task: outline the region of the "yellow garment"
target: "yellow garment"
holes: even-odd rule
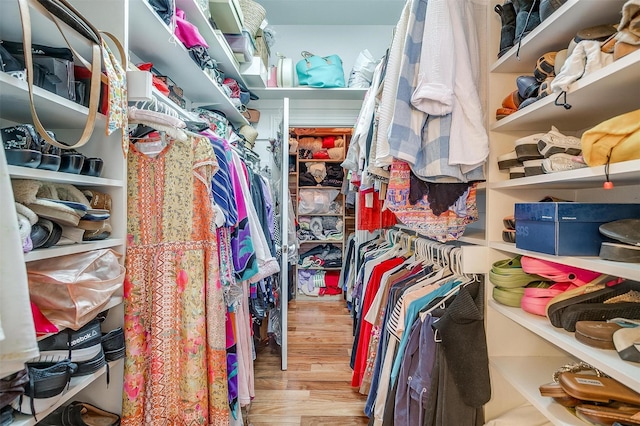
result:
[[[640,109],[634,111],[614,117],[599,124],[585,132],[582,136],[581,141],[584,159],[589,166],[603,165],[607,163],[607,158],[610,154],[610,163],[640,159]]]

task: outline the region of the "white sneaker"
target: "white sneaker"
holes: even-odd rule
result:
[[[554,154],[547,158],[543,160],[542,165],[543,171],[546,173],[550,173],[578,169],[588,167],[584,160],[582,156],[575,156],[567,154],[561,153],[557,153],[559,154]]]
[[[534,176],[539,175],[544,173],[542,167],[543,159],[536,159],[532,160],[528,160],[523,162],[524,164],[525,176]]]
[[[525,169],[523,165],[522,166],[518,166],[512,167],[509,168],[509,178],[512,179],[520,178],[525,177]]]
[[[505,154],[498,156],[497,161],[499,170],[507,170],[512,167],[518,166],[523,164],[518,160],[516,151],[512,151]]]
[[[555,126],[552,126],[551,131],[541,136],[537,143],[538,151],[546,158],[547,158],[554,154],[560,153],[564,153],[575,156],[581,154],[582,150],[580,137],[566,136],[559,132]]]
[[[517,139],[515,142],[515,150],[517,157],[517,159],[521,162],[528,160],[539,159],[543,158],[543,155],[540,154],[538,147],[538,141],[546,134],[542,133],[538,133],[530,135]]]

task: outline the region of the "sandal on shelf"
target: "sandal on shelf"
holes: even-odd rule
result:
[[[609,283],[605,282],[611,277],[604,276],[598,283],[595,279],[593,285],[582,286],[555,297],[549,304],[547,308],[547,315],[553,326],[563,328],[567,331],[574,332],[576,322],[583,320],[606,320],[616,318],[640,319],[640,292],[635,290],[637,282],[627,280],[620,283],[616,280]]]
[[[602,372],[589,364],[584,362],[578,362],[576,363],[566,364],[555,371],[552,377],[552,382],[544,384],[539,386],[539,391],[542,396],[552,398],[561,405],[565,407],[574,407],[582,403],[583,401],[568,394],[559,383],[559,378],[561,374],[570,372],[574,373],[582,371],[591,371],[595,374],[589,377],[596,377],[605,376]]]
[[[499,287],[510,288],[524,287],[531,282],[545,280],[542,277],[524,272],[521,266],[521,256],[516,256],[515,258],[498,261],[493,264],[489,274],[489,278],[492,284]]]
[[[555,382],[551,382],[539,386],[540,395],[546,397],[550,397],[554,399],[554,401],[565,407],[575,407],[583,402],[582,401],[573,397],[566,393],[559,383]]]
[[[624,327],[614,332],[612,337],[614,346],[621,359],[632,362],[640,363],[640,325],[634,328]]]
[[[585,320],[576,322],[576,330],[574,336],[580,342],[586,345],[600,349],[611,350],[615,349],[613,338],[614,333],[622,327],[622,326],[614,322],[594,321]]]
[[[582,420],[597,425],[609,426],[613,424],[620,425],[640,425],[640,406],[636,405],[631,405],[619,403],[615,403],[605,406],[590,404],[581,404],[575,407],[576,416]]]
[[[568,372],[564,372],[559,375],[558,382],[566,393],[575,398],[585,401],[591,401],[601,403],[621,402],[631,404],[640,405],[640,394],[611,378],[602,376],[598,377],[597,375]]]

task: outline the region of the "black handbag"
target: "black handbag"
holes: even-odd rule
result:
[[[32,56],[40,56],[57,58],[73,62],[73,52],[68,48],[53,47],[32,43],[31,48]],[[4,40],[1,45],[14,57],[24,57],[24,44],[21,42],[16,42]]]
[[[27,75],[27,82],[29,93],[30,106],[33,123],[38,132],[46,142],[63,149],[78,148],[87,143],[93,133],[100,101],[101,83],[103,79],[105,84],[109,83],[108,78],[102,74],[102,51],[103,47],[102,34],[111,38],[119,50],[122,60],[126,62],[126,55],[122,46],[116,37],[106,32],[100,32],[72,6],[65,0],[18,0],[22,27],[24,61]],[[82,134],[76,143],[68,146],[59,143],[50,136],[40,121],[34,105],[33,88],[35,77],[32,42],[30,10],[31,7],[37,10],[54,23],[66,39],[60,21],[67,25],[91,43],[92,58],[90,63],[79,55],[75,55],[84,66],[91,71],[88,107],[89,111]],[[69,46],[73,53],[73,48]]]
[[[22,71],[24,68],[20,63],[5,47],[5,41],[0,41],[0,71],[7,72]]]

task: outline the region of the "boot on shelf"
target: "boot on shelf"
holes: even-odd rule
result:
[[[506,0],[503,5],[496,5],[494,9],[501,19],[501,33],[498,57],[500,57],[506,53],[514,44],[516,32],[516,14],[514,6],[510,0]]]
[[[516,13],[515,34],[515,38],[514,43],[519,43],[522,38],[540,24],[540,13],[539,8],[540,4],[540,0],[513,0],[513,4]]]

